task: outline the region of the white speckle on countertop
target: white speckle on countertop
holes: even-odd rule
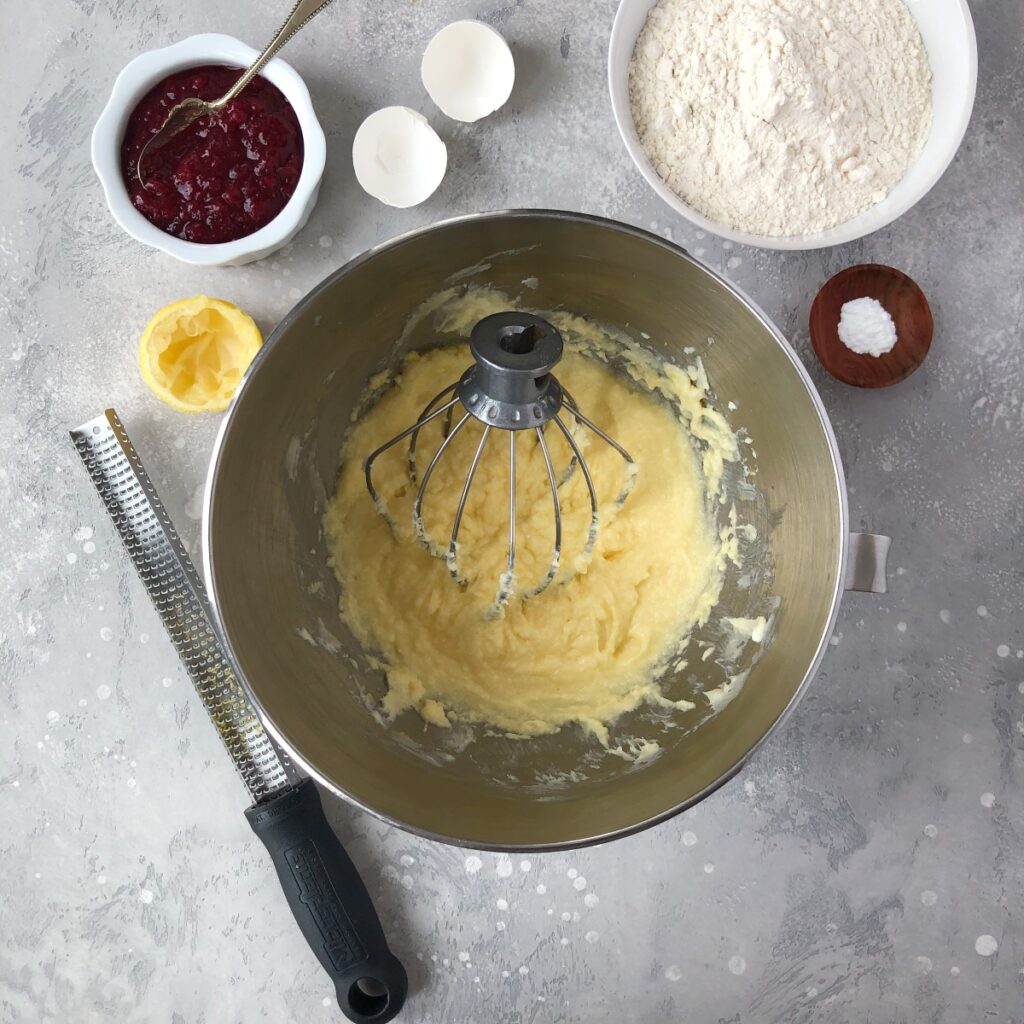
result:
[[[191,496],[185,506],[185,513],[190,519],[198,521],[202,518],[205,492],[205,486],[202,482],[193,491]]]
[[[464,865],[466,873],[470,875],[475,875],[482,869],[482,860],[477,855],[471,855],[465,858]]]
[[[682,836],[682,841],[684,846],[691,847],[697,843],[697,835],[691,831],[685,831]]]
[[[106,700],[111,696],[112,690],[110,686],[106,684],[102,684],[97,687],[96,694],[99,700]]]
[[[980,797],[980,802],[983,807],[988,808],[992,808],[997,800],[992,792],[983,792]]]
[[[932,906],[936,905],[938,898],[937,894],[933,891],[928,889],[922,891],[920,898],[923,905],[928,906]]]
[[[985,957],[993,956],[998,951],[998,943],[994,936],[987,934],[982,934],[975,940],[975,949],[978,955]]]
[[[742,956],[736,955],[730,958],[728,962],[728,970],[733,974],[738,976],[743,974],[746,969],[746,961]]]
[[[681,968],[677,965],[674,964],[667,967],[664,972],[664,976],[670,981],[676,982],[682,978],[683,974]]]

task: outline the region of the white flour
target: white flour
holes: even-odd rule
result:
[[[785,236],[822,230],[846,221],[883,199],[904,175],[925,142],[931,125],[931,72],[917,25],[900,0],[659,0],[639,37],[630,67],[630,101],[639,137],[658,173],[682,199],[712,220],[755,234]]]

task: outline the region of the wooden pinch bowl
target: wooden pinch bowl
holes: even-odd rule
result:
[[[877,264],[864,264],[848,268],[830,278],[818,293],[811,307],[809,322],[812,345],[823,366],[835,378],[850,385],[863,388],[881,388],[903,381],[921,365],[931,346],[934,326],[930,307],[921,289],[909,276],[894,268]],[[839,339],[838,328],[842,307],[846,302],[867,296],[878,301],[893,319],[898,340],[890,351],[879,356],[854,352]]]

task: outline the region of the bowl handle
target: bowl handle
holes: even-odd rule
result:
[[[886,567],[891,538],[887,536],[863,533],[850,533],[849,538],[849,547],[844,585],[846,590],[883,594],[887,593]]]

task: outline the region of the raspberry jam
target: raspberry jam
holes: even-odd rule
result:
[[[295,111],[277,87],[259,75],[218,114],[202,117],[146,158],[147,188],[139,181],[136,169],[138,157],[147,140],[159,130],[171,108],[185,98],[218,99],[239,79],[243,69],[214,65],[185,69],[166,77],[143,97],[129,118],[121,148],[122,175],[132,203],[149,221],[171,235],[195,243],[220,243],[241,239],[266,225],[284,208],[294,192],[303,164],[303,140]]]

